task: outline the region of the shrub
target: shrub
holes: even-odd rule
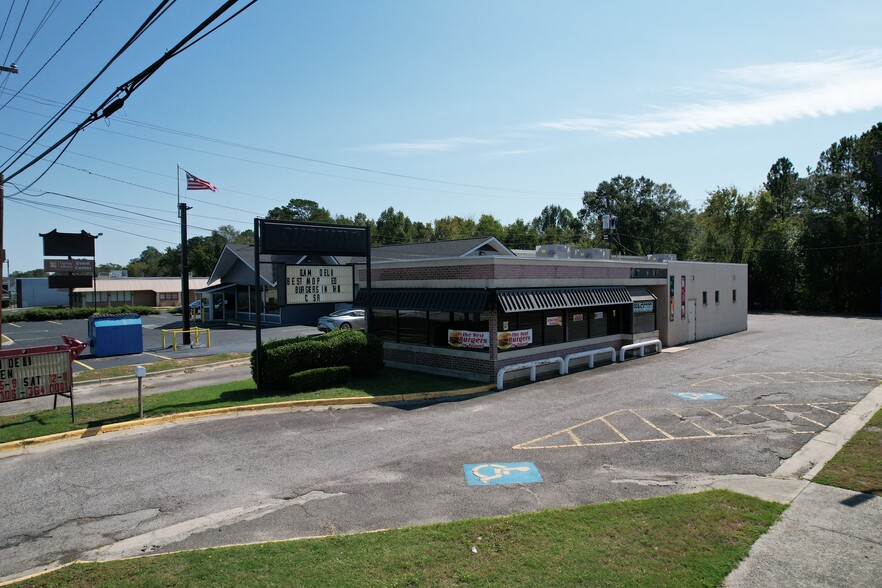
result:
[[[294,392],[305,392],[343,385],[350,379],[352,369],[348,366],[333,366],[335,367],[317,368],[295,373],[289,376],[290,389]]]
[[[53,308],[49,307],[29,308],[3,314],[3,322],[17,322],[36,321],[82,319],[87,318],[95,314],[135,314],[140,315],[159,314],[158,310],[152,307],[140,306],[118,306],[114,307],[99,307],[97,312],[91,307],[64,308],[60,307]]]
[[[252,376],[256,376],[255,367],[255,359],[259,353],[261,386],[270,389],[286,389],[289,385],[289,375],[316,368],[324,368],[344,365],[350,367],[352,376],[361,377],[376,375],[382,366],[383,345],[382,340],[375,336],[351,330],[349,331],[333,331],[323,335],[271,341],[261,345],[260,349],[253,352],[251,360]]]

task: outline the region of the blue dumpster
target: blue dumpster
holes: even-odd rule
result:
[[[140,316],[133,314],[119,314],[115,315],[94,315],[89,318],[88,337],[91,350],[95,357],[103,357],[139,353],[143,353],[142,322]]]

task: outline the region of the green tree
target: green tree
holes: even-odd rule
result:
[[[530,224],[538,236],[539,240],[546,244],[574,244],[582,240],[584,223],[568,209],[553,204],[545,207],[538,216]]]
[[[317,202],[307,199],[293,198],[284,206],[271,209],[267,214],[267,219],[277,220],[334,223],[334,219],[329,211],[323,207],[319,206]]]
[[[448,216],[434,221],[434,240],[447,240],[471,238],[477,236],[476,229],[476,224],[474,220],[457,216]]]
[[[539,236],[530,224],[525,222],[523,219],[519,218],[505,228],[505,233],[502,242],[511,249],[517,249],[534,250],[539,243]]]
[[[376,222],[376,230],[372,235],[372,239],[375,244],[384,245],[402,244],[411,242],[411,233],[413,226],[412,221],[402,212],[396,212],[392,206],[381,213]]]
[[[619,175],[608,181],[601,182],[594,191],[583,193],[583,206],[578,215],[585,225],[597,229],[602,215],[608,213],[617,217],[618,228],[613,233],[609,245],[617,253],[644,255],[652,253],[673,253],[683,258],[689,253],[696,229],[696,214],[687,201],[683,198],[668,184],[658,184],[645,177],[636,179]]]
[[[483,214],[479,219],[476,226],[475,231],[476,236],[487,237],[495,237],[501,240],[505,235],[506,231],[501,222],[492,215],[490,214]]]

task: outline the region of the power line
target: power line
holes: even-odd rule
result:
[[[55,51],[38,69],[4,104],[0,105],[0,111],[10,104],[43,70],[57,55],[86,23],[91,17],[104,0],[99,0],[96,4],[83,20]]]

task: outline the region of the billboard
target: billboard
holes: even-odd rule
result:
[[[85,231],[78,233],[61,233],[55,230],[48,233],[39,235],[43,238],[43,256],[78,256],[95,257],[95,242],[96,236],[90,234]]]
[[[91,288],[93,285],[93,277],[89,275],[58,274],[48,276],[48,288],[53,289]]]
[[[283,221],[260,220],[260,254],[284,254],[295,253],[302,254],[367,256],[369,252],[368,231],[367,227],[347,225],[326,224]]]

